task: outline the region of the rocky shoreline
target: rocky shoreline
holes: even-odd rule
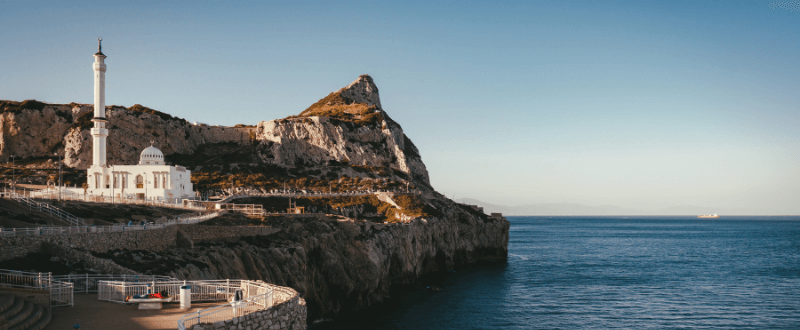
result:
[[[487,260],[506,260],[509,223],[506,219],[478,218],[454,204],[445,217],[392,224],[381,224],[350,219],[331,218],[323,216],[289,217],[271,219],[269,224],[280,232],[267,236],[243,237],[235,242],[211,242],[195,243],[192,248],[178,247],[155,252],[117,251],[97,256],[107,258],[127,268],[149,274],[152,262],[173,262],[181,265],[162,275],[190,279],[215,279],[228,278],[259,279],[273,284],[294,288],[307,301],[310,320],[343,312],[358,311],[382,302],[390,293],[393,287],[411,284],[423,275],[452,269],[464,265]]]

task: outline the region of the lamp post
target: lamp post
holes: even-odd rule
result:
[[[55,155],[57,155],[59,159],[59,171],[58,190],[58,200],[60,201],[62,197],[61,191],[62,179],[62,170],[61,159],[60,154],[56,152]]]
[[[11,155],[12,161],[12,193],[15,194],[15,155]]]

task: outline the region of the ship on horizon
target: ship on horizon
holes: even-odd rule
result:
[[[698,218],[719,218],[719,214],[718,216],[716,213],[712,215],[698,215]]]

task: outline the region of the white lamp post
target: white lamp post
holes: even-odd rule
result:
[[[15,193],[15,181],[16,183],[15,176],[15,155],[11,155],[12,161],[12,192]]]
[[[60,154],[56,153],[55,153],[59,158],[59,171],[58,190],[59,194],[58,195],[58,200],[61,200],[62,196],[61,192],[62,178],[62,174],[61,159]]]

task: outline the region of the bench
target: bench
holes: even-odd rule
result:
[[[162,309],[162,302],[171,302],[174,297],[168,297],[166,298],[134,298],[128,299],[127,303],[139,303],[138,309],[142,310],[153,309]]]

